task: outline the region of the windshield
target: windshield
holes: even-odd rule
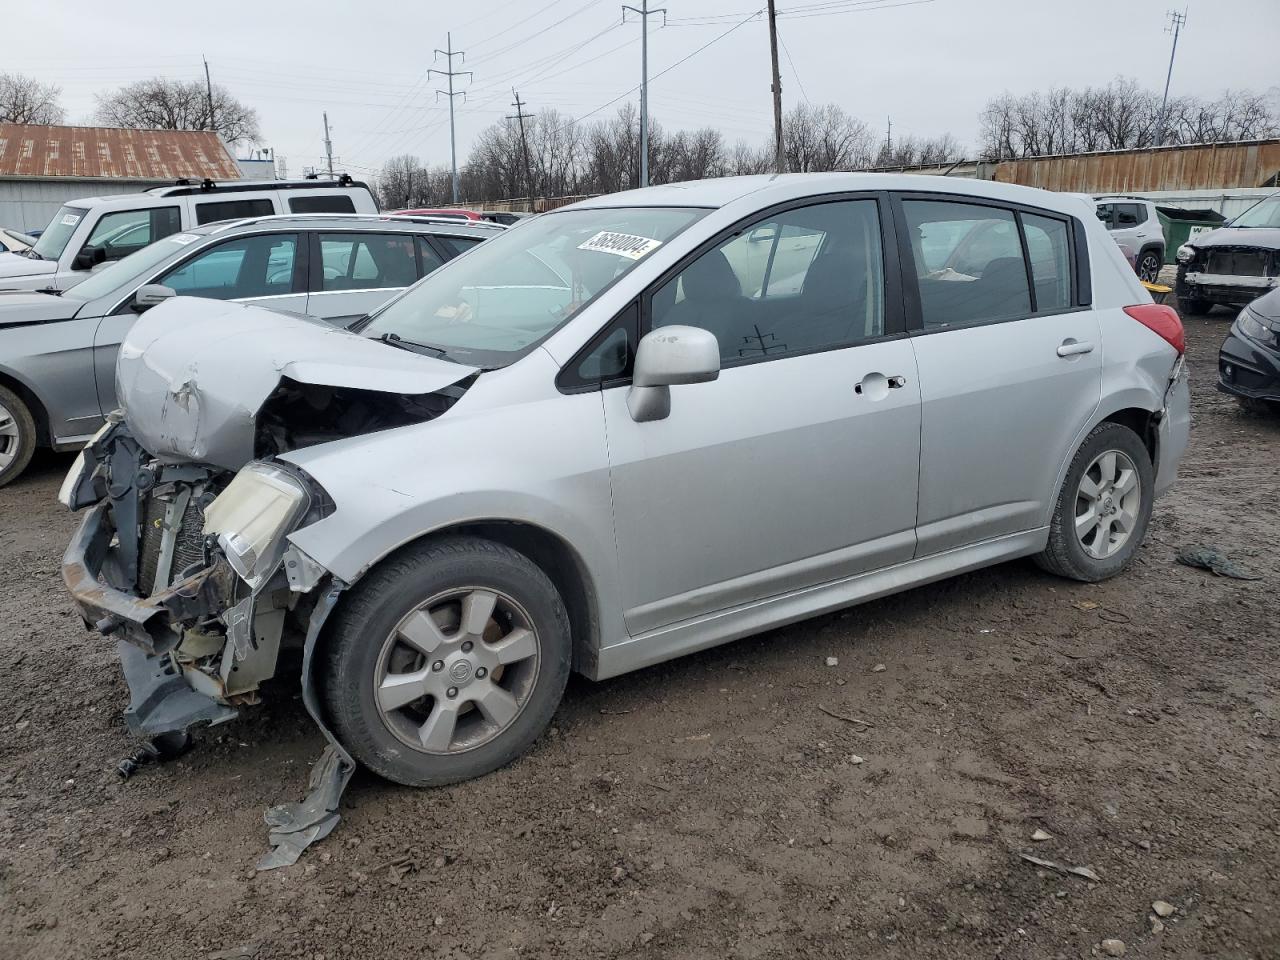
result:
[[[33,247],[32,250],[42,258],[48,260],[58,260],[83,216],[87,213],[87,209],[70,206],[63,206],[52,219]]]
[[[1280,228],[1280,193],[1267,198],[1245,211],[1229,224],[1232,227]]]
[[[484,242],[428,276],[374,315],[360,332],[369,337],[391,336],[439,350],[449,360],[489,368],[509,365],[566,322],[607,287],[634,268],[641,261],[709,211],[689,208],[623,208],[573,210],[547,214]]]
[[[95,269],[85,280],[66,291],[65,296],[88,301],[111,294],[137,281],[160,265],[176,257],[193,242],[202,238],[194,234],[175,234],[149,245],[134,253],[110,264]]]

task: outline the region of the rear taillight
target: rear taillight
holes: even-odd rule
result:
[[[1173,346],[1179,356],[1185,354],[1185,332],[1179,316],[1172,307],[1164,304],[1151,303],[1124,307],[1124,312],[1151,330]]]

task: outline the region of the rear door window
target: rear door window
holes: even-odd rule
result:
[[[414,236],[401,233],[379,234],[343,233],[318,235],[323,276],[319,288],[321,292],[327,292],[404,287],[413,284],[419,278]]]
[[[161,277],[155,282],[173,289],[179,294],[224,300],[293,294],[297,237],[292,234],[264,234],[232,240],[212,247]]]
[[[263,197],[251,199],[195,202],[197,225],[221,221],[273,215],[276,211],[270,198]]]
[[[1115,229],[1120,229],[1139,225],[1145,220],[1145,211],[1139,204],[1116,204]]]
[[[1024,316],[1031,311],[1030,291],[1017,223],[1012,210],[962,202],[923,200],[905,200],[903,204],[913,256],[923,324],[926,330],[994,322]]]

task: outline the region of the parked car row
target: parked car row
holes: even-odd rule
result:
[[[331,252],[332,227],[289,221],[189,233],[208,259],[163,260],[148,249],[89,313],[147,310],[125,333],[114,377],[120,408],[91,439],[62,486],[63,503],[86,512],[62,566],[65,582],[89,628],[118,642],[132,696],[129,727],[145,737],[232,718],[277,671],[282,644],[302,645],[304,704],[335,743],[330,763],[318,765],[306,818],[274,822],[277,837],[327,831],[352,760],[400,784],[442,784],[489,772],[521,754],[550,722],[571,670],[602,679],[813,615],[1003,560],[1029,556],[1061,576],[1092,582],[1120,573],[1143,541],[1155,499],[1172,485],[1189,434],[1189,401],[1181,322],[1171,307],[1153,304],[1087,200],[1004,184],[880,173],[731,178],[612,194],[537,216],[444,265],[345,329],[251,304],[168,296],[151,285],[206,291],[231,273],[217,242],[238,242],[254,268],[253,300],[305,275],[307,311],[328,282],[357,282],[356,271],[397,267],[407,282],[409,250],[442,253],[442,226],[396,225],[386,258],[357,252],[353,220]]]

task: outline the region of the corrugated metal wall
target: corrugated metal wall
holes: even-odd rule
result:
[[[1253,188],[1274,185],[1280,170],[1280,139],[1247,143],[1218,144],[1034,158],[999,162],[995,171],[994,180],[1059,191],[1097,194],[1106,193]]]
[[[0,178],[0,225],[22,231],[43,229],[61,206],[68,201],[89,197],[142,191],[150,187],[171,185],[173,180],[153,181],[137,181],[86,179],[13,180]]]

